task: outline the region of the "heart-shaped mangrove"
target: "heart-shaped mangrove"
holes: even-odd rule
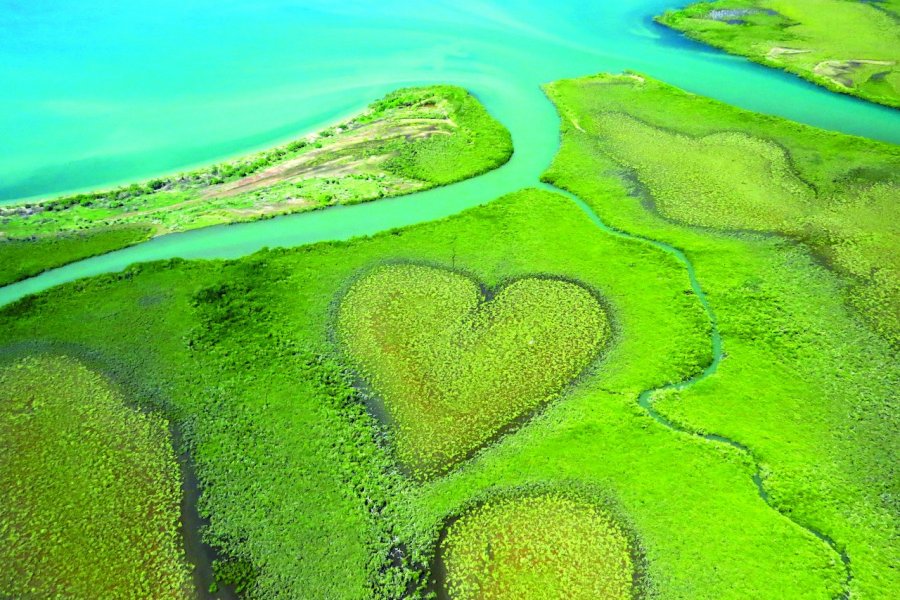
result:
[[[337,307],[336,334],[352,364],[383,404],[383,413],[392,431],[398,457],[418,478],[443,473],[528,413],[559,394],[595,358],[611,334],[606,312],[593,294],[578,283],[545,277],[527,277],[506,284],[490,298],[473,278],[451,270],[415,264],[378,265],[351,285]]]

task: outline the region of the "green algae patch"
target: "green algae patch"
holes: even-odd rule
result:
[[[589,503],[553,494],[488,502],[466,513],[450,525],[443,541],[443,562],[446,572],[445,593],[454,600],[489,600],[547,598],[614,600],[628,600],[632,598],[636,570],[629,536],[623,527],[606,511]]]
[[[340,302],[337,317],[337,334],[353,364],[380,399],[393,430],[398,458],[419,477],[444,472],[486,443],[513,422],[558,394],[591,363],[611,335],[606,312],[591,292],[577,283],[544,277],[520,278],[486,296],[473,278],[442,268],[412,264],[380,265],[352,284]]]
[[[116,598],[190,598],[190,572],[184,557],[179,528],[180,485],[179,472],[165,419],[128,408],[117,390],[102,376],[73,358],[46,355],[23,358],[0,369],[0,536],[0,595],[15,597]]]

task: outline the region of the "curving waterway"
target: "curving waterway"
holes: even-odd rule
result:
[[[853,578],[852,566],[849,556],[830,536],[801,522],[780,510],[773,504],[764,484],[761,467],[752,450],[743,443],[718,434],[701,433],[678,424],[657,411],[653,405],[655,397],[662,392],[684,390],[715,374],[723,357],[723,343],[716,316],[699,281],[693,264],[682,250],[664,242],[629,233],[609,226],[582,199],[567,191],[547,184],[541,185],[547,189],[565,195],[584,212],[599,229],[612,236],[644,243],[672,256],[685,268],[692,291],[706,314],[710,325],[711,361],[703,370],[682,381],[644,390],[638,395],[638,403],[656,422],[671,430],[729,446],[747,455],[756,469],[752,477],[759,496],[768,506],[799,527],[807,531],[827,545],[840,559],[844,569],[844,588],[834,600],[847,600],[850,596],[850,585]]]

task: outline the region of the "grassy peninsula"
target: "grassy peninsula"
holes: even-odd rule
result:
[[[462,89],[451,85],[401,89],[372,104],[365,112],[328,129],[263,152],[202,169],[100,192],[77,194],[38,203],[24,203],[0,206],[0,284],[10,283],[56,266],[137,243],[158,235],[209,226],[246,221],[343,204],[351,204],[415,192],[476,176],[504,164],[513,153],[509,133],[475,98]]]
[[[684,33],[692,38],[771,67],[782,69],[837,92],[844,93],[889,106],[900,107],[900,32],[897,25],[900,15],[900,0],[716,0],[693,4],[681,10],[671,10],[656,18],[658,22]]]

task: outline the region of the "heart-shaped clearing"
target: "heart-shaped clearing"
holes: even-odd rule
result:
[[[391,426],[398,457],[416,476],[425,477],[445,472],[521,417],[558,394],[589,364],[609,337],[610,328],[605,310],[591,292],[576,283],[542,277],[521,278],[500,289],[493,298],[486,299],[478,284],[469,277],[449,270],[414,264],[380,265],[352,284],[338,306],[336,328],[338,337],[351,362],[384,404],[385,416]]]

